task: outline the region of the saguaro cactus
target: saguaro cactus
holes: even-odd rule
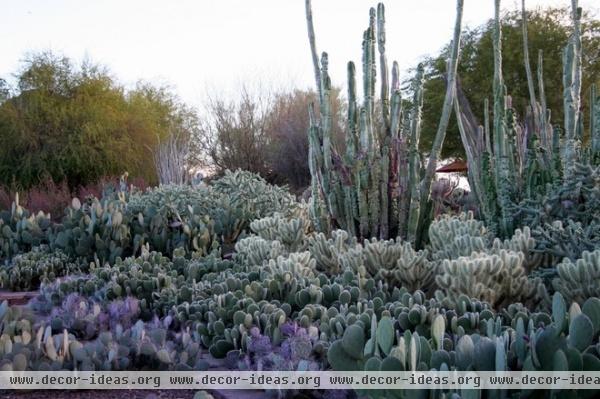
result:
[[[457,0],[457,11],[451,55],[448,64],[448,86],[439,126],[426,168],[421,165],[418,149],[421,120],[423,69],[419,66],[413,89],[414,93],[413,110],[403,113],[398,64],[393,62],[390,83],[388,63],[386,54],[385,11],[383,4],[370,9],[369,25],[363,36],[362,74],[363,86],[362,105],[358,104],[354,62],[348,62],[348,117],[346,133],[346,149],[343,155],[331,145],[331,132],[330,79],[328,73],[328,56],[325,52],[318,61],[310,0],[305,0],[309,40],[320,102],[318,119],[314,107],[310,107],[309,159],[312,181],[312,215],[320,229],[342,228],[361,238],[386,238],[400,236],[417,245],[430,217],[430,192],[436,166],[444,139],[455,94],[455,80],[460,44],[463,0]],[[380,87],[379,104],[376,103],[376,47],[379,54]]]

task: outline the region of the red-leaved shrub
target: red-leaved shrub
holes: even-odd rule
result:
[[[65,209],[70,205],[72,197],[77,197],[82,200],[89,196],[93,196],[97,198],[101,198],[105,187],[112,185],[116,188],[119,186],[119,177],[104,177],[97,182],[78,187],[75,191],[70,191],[66,182],[56,183],[50,178],[46,179],[43,183],[33,187],[25,192],[19,192],[19,204],[33,213],[41,211],[45,213],[50,213],[52,219],[58,221],[62,219]],[[10,210],[17,192],[4,186],[0,186],[0,209]],[[127,188],[133,186],[140,190],[144,190],[149,186],[141,176],[127,180]]]

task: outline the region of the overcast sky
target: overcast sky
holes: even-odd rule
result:
[[[172,86],[184,101],[200,106],[207,92],[232,94],[243,81],[278,88],[313,87],[312,67],[307,38],[303,0],[0,0],[3,17],[0,26],[0,76],[6,78],[16,71],[27,52],[49,49],[78,61],[87,58],[107,66],[122,84],[133,85],[139,79]],[[395,0],[386,2],[387,53],[389,60],[397,60],[402,70],[413,67],[424,55],[436,53],[451,38],[455,14],[455,0]],[[362,33],[368,22],[368,10],[377,1],[355,0],[312,0],[318,51],[328,51],[330,58],[330,72],[334,84],[343,85],[346,77],[346,62],[351,59],[360,64]],[[493,0],[465,0],[463,25],[477,26],[493,16]],[[528,7],[571,4],[569,0],[527,0]],[[503,0],[504,9],[517,9],[521,0]],[[596,0],[581,0],[580,5],[589,10]]]

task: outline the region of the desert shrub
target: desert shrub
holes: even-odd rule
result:
[[[37,185],[47,178],[59,184],[65,181],[71,190],[97,181],[104,176],[117,176],[127,170],[132,176],[142,176],[149,182],[155,182],[157,177],[153,162],[147,147],[151,149],[173,130],[184,132],[191,136],[196,134],[197,123],[194,112],[178,100],[170,90],[142,84],[127,92],[104,67],[87,62],[77,67],[70,59],[47,52],[33,55],[26,59],[22,68],[17,75],[17,86],[0,105],[0,183],[22,191]]]
[[[308,106],[315,101],[315,93],[301,90],[273,92],[264,91],[259,94],[253,92],[247,87],[241,87],[239,101],[229,102],[222,98],[212,98],[207,107],[206,113],[207,117],[202,127],[201,141],[204,154],[215,170],[217,176],[221,176],[228,170],[240,169],[256,173],[271,183],[286,184],[295,192],[300,192],[310,184],[310,173],[308,163],[308,137],[306,133],[309,125],[307,110]],[[344,118],[338,89],[334,89],[332,94],[333,130],[332,134],[333,140],[343,148],[344,138],[341,128]]]

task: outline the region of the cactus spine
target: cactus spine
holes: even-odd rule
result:
[[[390,83],[388,62],[386,54],[385,11],[383,4],[370,9],[369,25],[363,36],[362,75],[363,96],[361,106],[357,101],[355,63],[348,62],[348,112],[345,155],[341,156],[331,144],[331,126],[330,87],[327,52],[318,61],[310,0],[305,1],[309,40],[320,102],[318,120],[313,108],[309,109],[310,119],[309,137],[312,197],[311,210],[317,227],[323,230],[342,228],[361,238],[386,238],[400,236],[418,246],[429,219],[431,185],[444,138],[455,93],[454,86],[460,41],[463,0],[457,0],[457,15],[448,74],[449,82],[442,116],[426,170],[419,162],[418,145],[420,133],[422,97],[423,70],[420,66],[414,82],[414,104],[409,116],[404,115],[400,90],[398,64],[393,62]],[[380,85],[379,103],[376,107],[376,77],[377,71],[375,46],[379,54]]]

